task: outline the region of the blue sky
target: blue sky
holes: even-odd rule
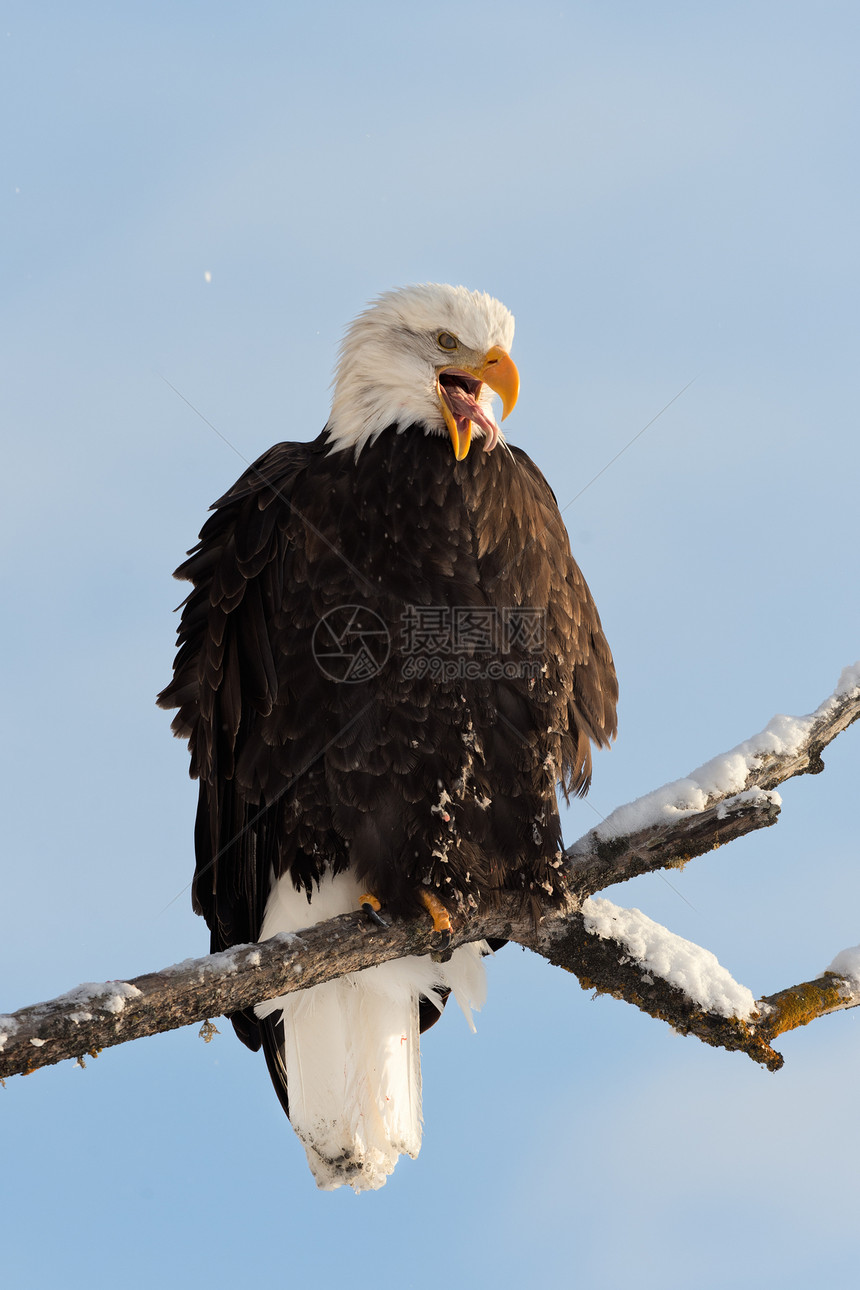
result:
[[[334,353],[345,323],[378,291],[416,280],[458,281],[496,294],[515,312],[522,397],[506,428],[553,483],[616,656],[622,689],[618,743],[597,761],[593,794],[564,820],[569,841],[617,805],[685,772],[763,727],[775,712],[809,712],[860,652],[857,582],[858,10],[852,3],[538,3],[278,6],[274,4],[7,5],[0,23],[2,275],[4,714],[1,1008],[12,1009],[88,981],[131,976],[205,951],[206,928],[190,911],[192,789],[185,754],[153,700],[169,676],[179,588],[170,577],[216,496],[272,441],[313,438],[325,422]],[[512,947],[490,964],[490,996],[474,1037],[453,1013],[426,1038],[424,1148],[376,1195],[318,1194],[262,1067],[228,1032],[204,1047],[193,1028],[107,1051],[81,1071],[67,1065],[9,1082],[2,1096],[2,1262],[9,1284],[173,1287],[298,1278],[315,1285],[436,1287],[442,1278],[655,1288],[835,1284],[856,1275],[857,1017],[846,1013],[781,1040],[787,1066],[777,1076],[677,1036],[619,1002],[591,999],[568,976]],[[611,894],[707,947],[757,995],[809,977],[860,936],[855,804],[859,745],[852,730],[826,755],[827,773],[787,785],[781,823],[662,878],[641,879]],[[600,478],[597,473],[692,380],[692,384]]]

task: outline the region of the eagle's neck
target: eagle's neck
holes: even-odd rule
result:
[[[351,450],[357,455],[390,427],[422,426],[428,434],[446,433],[445,424],[435,391],[434,373],[403,348],[391,348],[373,334],[361,337],[350,336],[344,346],[336,374],[332,406],[327,426],[332,451]]]

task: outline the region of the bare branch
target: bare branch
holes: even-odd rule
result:
[[[832,971],[826,971],[821,977],[789,988],[770,996],[765,996],[760,1002],[762,1018],[757,1027],[759,1033],[769,1040],[778,1035],[807,1024],[817,1018],[860,1005],[860,982]]]
[[[682,864],[692,857],[777,820],[780,802],[774,786],[795,775],[821,771],[821,750],[860,715],[860,666],[846,670],[835,693],[808,718],[776,718],[762,733],[683,779],[619,809],[569,849],[571,898],[565,908],[547,912],[537,928],[518,896],[506,896],[497,907],[458,927],[450,947],[489,937],[512,939],[578,976],[583,987],[616,996],[704,1042],[741,1051],[774,1070],[783,1063],[769,1043],[776,1035],[817,1018],[860,1003],[860,984],[836,971],[755,1002],[709,955],[637,913],[587,899],[596,891],[640,873]],[[356,913],[257,945],[245,945],[136,978],[80,987],[54,1000],[0,1018],[0,1078],[97,1052],[102,1048],[247,1008],[258,1002],[402,956],[433,952],[436,937],[425,918],[378,929]],[[705,987],[694,987],[676,964],[692,952],[705,975]],[[636,914],[633,933],[621,923]],[[640,948],[643,935],[653,948]]]

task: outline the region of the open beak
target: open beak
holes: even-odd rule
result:
[[[463,460],[469,451],[473,423],[478,425],[485,431],[484,450],[491,451],[498,441],[499,429],[491,415],[480,403],[481,386],[485,384],[502,398],[503,421],[516,404],[519,390],[519,376],[516,366],[506,351],[494,345],[476,367],[444,368],[437,373],[436,389],[442,411],[453,444],[456,460]]]

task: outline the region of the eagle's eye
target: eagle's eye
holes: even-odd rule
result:
[[[449,333],[443,331],[437,335],[437,343],[440,348],[446,351],[452,351],[458,348],[459,343],[456,337]]]

